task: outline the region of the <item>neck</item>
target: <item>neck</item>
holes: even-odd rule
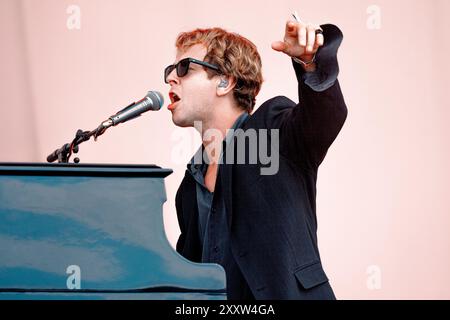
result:
[[[203,145],[207,154],[210,164],[216,164],[218,163],[222,147],[222,142],[225,138],[228,130],[231,129],[237,118],[245,112],[245,110],[235,107],[230,108],[218,108],[215,110],[225,110],[222,112],[218,112],[212,115],[212,116],[208,121],[204,121],[199,128],[196,128],[201,135]]]

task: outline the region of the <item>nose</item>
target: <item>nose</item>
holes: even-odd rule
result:
[[[179,79],[176,72],[176,69],[173,69],[169,74],[166,79],[168,84],[172,86],[172,85],[177,84],[179,84]]]

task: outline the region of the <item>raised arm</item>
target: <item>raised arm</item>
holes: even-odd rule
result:
[[[280,128],[280,153],[302,166],[317,168],[323,160],[328,149],[337,136],[343,125],[347,116],[347,108],[337,78],[339,71],[337,59],[337,52],[343,38],[342,33],[336,26],[329,24],[315,27],[301,22],[287,21],[286,26],[284,41],[279,41],[272,44],[273,49],[289,55],[292,59],[298,82],[299,104],[285,113]]]

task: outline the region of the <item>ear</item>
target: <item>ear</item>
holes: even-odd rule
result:
[[[236,84],[236,80],[232,77],[221,76],[217,78],[217,89],[216,91],[218,96],[224,96],[226,95],[233,90]]]

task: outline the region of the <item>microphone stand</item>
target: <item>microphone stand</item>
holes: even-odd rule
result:
[[[58,163],[68,163],[72,153],[78,153],[79,149],[79,145],[84,142],[89,140],[93,135],[96,142],[98,136],[102,135],[107,129],[113,125],[113,121],[110,119],[108,119],[103,122],[95,129],[91,131],[86,131],[80,130],[82,129],[77,130],[75,138],[69,143],[64,144],[61,148],[57,149],[47,157],[47,161],[51,163],[58,160]],[[75,163],[79,163],[80,159],[78,157],[73,159]]]

